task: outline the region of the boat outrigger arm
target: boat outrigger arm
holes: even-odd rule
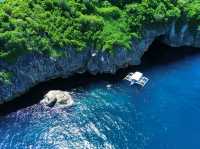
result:
[[[149,80],[147,77],[143,76],[143,73],[139,72],[134,72],[136,73],[130,73],[123,79],[129,81],[130,83],[130,85],[138,84],[142,86],[143,88]]]

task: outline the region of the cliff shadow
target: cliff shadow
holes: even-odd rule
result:
[[[165,44],[158,39],[161,37],[158,37],[151,45],[148,50],[144,55],[142,58],[142,62],[141,66],[145,68],[147,68],[150,66],[166,65],[167,64],[177,62],[182,60],[186,58],[198,55],[200,55],[200,48],[188,47],[189,46],[176,47],[172,47],[168,45]]]

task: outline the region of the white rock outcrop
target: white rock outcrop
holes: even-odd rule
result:
[[[46,106],[53,107],[67,107],[72,106],[74,102],[70,94],[68,93],[70,92],[57,90],[53,90],[51,91],[50,91],[45,95],[43,99],[40,103]]]

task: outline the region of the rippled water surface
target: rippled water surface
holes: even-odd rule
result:
[[[71,93],[75,101],[75,105],[68,109],[53,109],[45,108],[38,104],[30,106],[0,117],[0,149],[68,149],[93,149],[97,148],[101,149],[195,149],[200,148],[200,54],[183,57],[179,60],[159,65],[150,66],[146,68],[139,68],[151,79],[145,88],[132,87],[123,81],[115,81],[110,89],[105,86],[110,83],[102,79],[85,86],[73,89]]]

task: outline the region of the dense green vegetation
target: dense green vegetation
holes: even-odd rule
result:
[[[131,49],[131,41],[134,37],[139,39],[142,35],[144,27],[154,24],[166,23],[184,16],[190,23],[197,24],[200,22],[200,0],[6,0],[0,3],[0,59],[9,62],[14,62],[18,56],[28,52],[37,52],[51,56],[57,57],[63,55],[62,48],[69,46],[74,48],[79,52],[88,47],[106,51],[113,53],[118,46],[127,49]]]

